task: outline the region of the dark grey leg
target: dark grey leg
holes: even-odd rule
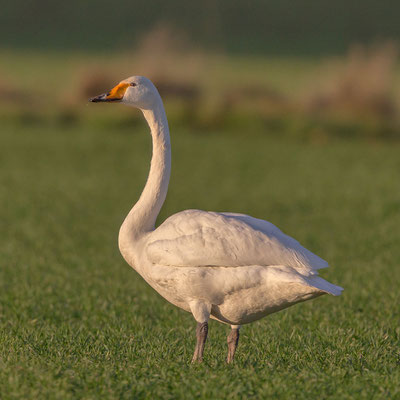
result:
[[[228,348],[227,363],[229,363],[233,362],[236,349],[238,345],[239,337],[239,328],[232,328],[231,332],[230,333],[227,338]]]
[[[197,323],[196,333],[197,341],[194,354],[192,359],[192,363],[197,362],[202,362],[203,360],[203,356],[205,344],[207,338],[208,330],[208,322],[204,322],[202,323]]]

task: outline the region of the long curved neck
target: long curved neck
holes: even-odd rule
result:
[[[121,227],[119,235],[119,246],[122,253],[129,253],[133,243],[146,233],[154,230],[156,219],[165,200],[169,183],[171,167],[171,150],[168,124],[161,98],[152,109],[141,110],[150,128],[152,138],[153,152],[149,175],[144,189],[138,201],[131,210],[127,216]]]

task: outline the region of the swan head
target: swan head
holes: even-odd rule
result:
[[[155,86],[149,79],[142,76],[132,76],[120,82],[108,92],[92,98],[88,101],[95,102],[121,102],[140,109],[149,109],[153,107],[156,102],[160,101],[160,96]]]

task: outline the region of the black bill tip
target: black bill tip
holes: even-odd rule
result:
[[[119,102],[123,99],[122,98],[116,97],[111,97],[110,99],[108,92],[107,94],[103,94],[89,99],[90,102]]]
[[[88,100],[91,102],[102,102],[107,101],[106,99],[107,95],[105,94],[101,94],[101,95],[93,97]]]

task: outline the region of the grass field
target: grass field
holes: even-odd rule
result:
[[[0,249],[0,399],[71,399],[282,398],[383,399],[400,398],[399,295],[400,233],[399,146],[385,143],[374,145],[362,142],[331,141],[324,145],[302,144],[264,135],[198,134],[171,127],[173,144],[173,170],[169,194],[159,219],[186,208],[242,212],[267,219],[330,262],[331,268],[321,273],[326,278],[346,289],[340,298],[325,296],[270,316],[256,323],[243,327],[235,365],[225,365],[227,327],[211,321],[204,364],[191,366],[190,361],[195,342],[195,322],[191,316],[167,303],[144,282],[122,259],[117,248],[118,229],[125,215],[139,195],[146,179],[150,156],[150,139],[144,126],[111,130],[88,128],[17,127],[2,125],[0,139],[0,216],[2,236]]]

